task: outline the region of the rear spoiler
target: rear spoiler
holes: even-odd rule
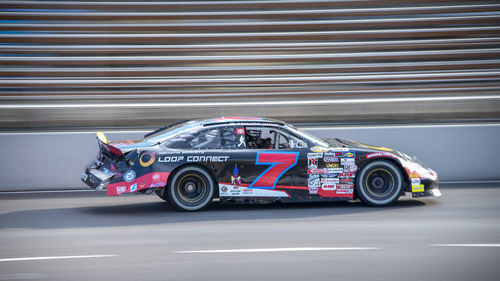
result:
[[[103,132],[97,132],[97,137],[98,145],[101,151],[111,154],[120,156],[123,155],[123,152],[119,149],[109,144],[109,143],[106,137]]]

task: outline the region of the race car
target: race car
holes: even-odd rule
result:
[[[412,197],[440,197],[437,173],[426,167],[414,157],[391,149],[336,138],[320,139],[281,121],[271,119],[244,117],[223,117],[203,120],[179,122],[147,134],[140,140],[108,141],[102,132],[97,133],[99,151],[96,159],[87,166],[82,176],[84,182],[97,191],[107,189],[107,195],[113,196],[131,193],[155,193],[170,204],[181,210],[196,211],[204,209],[216,198],[223,202],[303,202],[359,199],[370,206],[385,206],[393,203],[401,196],[411,192]]]

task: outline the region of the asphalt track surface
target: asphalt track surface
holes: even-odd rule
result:
[[[500,183],[487,184],[450,184],[442,186],[443,197],[437,199],[411,200],[403,198],[394,206],[383,208],[370,208],[356,201],[313,204],[235,205],[215,203],[205,212],[192,213],[174,212],[155,195],[106,197],[104,193],[89,192],[0,194],[0,280],[385,280],[498,280],[500,273]]]

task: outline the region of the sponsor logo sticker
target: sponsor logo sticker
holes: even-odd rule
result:
[[[327,168],[328,172],[326,173],[343,173],[344,171],[344,169],[342,168]]]
[[[137,185],[135,182],[134,184],[130,186],[130,192],[133,192],[137,190]]]
[[[336,193],[339,194],[353,194],[354,189],[348,189],[340,188],[336,190]]]
[[[312,168],[314,169],[308,169],[308,174],[324,174],[329,173],[329,170],[331,170],[326,168],[320,169],[316,169]]]
[[[318,163],[318,158],[308,158],[308,168],[311,169],[317,168],[318,166],[317,161]]]
[[[340,179],[336,178],[322,178],[321,181],[321,183],[330,184],[336,184],[340,182]]]
[[[353,158],[342,158],[341,160],[341,164],[344,165],[354,165],[355,163],[355,159]]]
[[[326,167],[329,168],[335,168],[339,167],[339,163],[326,163]]]
[[[321,190],[328,190],[326,191],[336,190],[337,188],[338,187],[334,184],[322,184],[321,188],[323,189]]]
[[[116,192],[119,194],[126,192],[126,189],[128,189],[124,186],[119,186],[116,188]]]
[[[324,161],[329,163],[334,162],[339,162],[339,158],[337,157],[332,157],[330,156],[326,157],[326,155],[323,159]]]
[[[349,158],[354,158],[355,156],[355,151],[347,151],[349,152],[345,152],[344,151],[343,156]]]
[[[319,180],[316,180],[312,181],[308,181],[308,187],[319,187],[321,185]]]
[[[344,172],[356,172],[357,170],[357,166],[355,165],[344,165]]]
[[[337,176],[340,178],[353,178],[355,177],[355,173],[341,173]]]
[[[329,150],[329,148],[319,146],[315,146],[311,148],[311,151],[319,153],[324,152],[330,151]]]
[[[377,152],[373,153],[370,153],[366,155],[367,160],[368,159],[376,157],[384,157],[397,158],[394,154],[387,152]]]
[[[143,167],[147,167],[154,163],[155,159],[155,154],[152,152],[144,152],[139,158],[140,165]]]
[[[123,178],[126,182],[131,182],[136,178],[136,174],[135,171],[131,170],[128,170],[128,171],[124,173]]]
[[[323,153],[308,153],[307,156],[309,158],[319,158],[323,157]]]
[[[236,134],[239,135],[245,135],[245,129],[243,128],[236,128]]]
[[[316,187],[311,187],[308,189],[310,194],[317,194],[318,192],[318,188]]]
[[[412,185],[412,192],[424,192],[424,185],[422,184],[418,185]]]

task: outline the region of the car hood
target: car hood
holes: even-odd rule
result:
[[[355,141],[336,138],[329,138],[323,140],[331,145],[329,146],[336,147],[347,147],[351,149],[360,149],[378,151],[390,152],[399,155],[399,153],[391,148],[387,148],[382,146],[373,145],[360,143]]]

